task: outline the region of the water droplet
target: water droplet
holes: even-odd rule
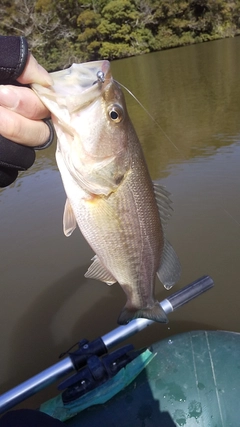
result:
[[[202,407],[201,403],[194,400],[190,402],[188,407],[189,411],[189,417],[192,418],[198,419],[202,414]]]
[[[170,338],[168,341],[168,345],[169,343],[170,345],[174,343],[173,342]]]
[[[186,425],[187,421],[186,415],[183,410],[179,409],[177,409],[174,414],[174,421],[176,421],[176,422],[179,426],[183,426]]]
[[[203,383],[199,382],[198,381],[197,386],[199,389],[200,390],[201,390],[205,389],[205,385]]]

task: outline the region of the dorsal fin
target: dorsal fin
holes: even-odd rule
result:
[[[159,279],[167,290],[168,290],[179,280],[181,273],[181,267],[180,262],[171,244],[165,239],[162,257],[161,264],[157,272],[157,275]]]
[[[153,181],[153,185],[155,196],[164,233],[164,246],[162,255],[161,264],[157,272],[157,275],[159,279],[163,284],[166,289],[170,289],[179,279],[181,274],[181,267],[180,262],[172,246],[168,241],[165,236],[165,230],[169,219],[172,214],[173,210],[172,206],[172,202],[170,198],[170,193],[161,185],[157,181]]]
[[[160,217],[163,229],[164,232],[165,230],[169,219],[172,214],[173,209],[171,205],[172,205],[172,202],[170,198],[170,193],[161,185],[157,181],[153,181],[153,187],[155,195],[156,202],[157,204]]]

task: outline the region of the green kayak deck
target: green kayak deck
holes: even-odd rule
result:
[[[240,427],[240,334],[231,332],[213,331],[194,331],[175,336],[154,344],[151,348],[155,356],[151,361],[132,383],[104,404],[93,406],[81,412],[70,420],[66,421],[66,425],[77,427],[83,426],[88,427],[117,427],[121,426],[142,427],[154,426],[169,427],[183,426],[188,427]]]

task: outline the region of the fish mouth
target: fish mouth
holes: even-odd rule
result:
[[[113,79],[111,74],[109,61],[104,60],[102,61],[98,61],[78,64],[74,64],[68,69],[57,72],[51,74],[54,83],[52,89],[58,94],[58,105],[66,106],[70,114],[75,112],[78,110],[85,108],[94,101],[101,96],[106,87]],[[64,78],[64,84],[62,83]],[[64,85],[64,91],[62,88]]]
[[[107,85],[113,81],[113,78],[111,74],[109,61],[105,60],[76,64],[74,62],[71,67],[57,72],[50,73],[53,82],[52,86],[43,88],[40,84],[32,84],[31,86],[34,91],[42,95],[41,98],[51,112],[51,105],[52,101],[59,106],[67,109],[70,115],[71,114],[83,108],[101,96]]]

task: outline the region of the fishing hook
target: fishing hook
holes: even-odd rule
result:
[[[105,79],[105,75],[103,71],[99,70],[101,71],[98,71],[96,75],[97,75],[97,79],[93,84],[93,85],[97,83],[97,82],[102,83],[104,83]]]

